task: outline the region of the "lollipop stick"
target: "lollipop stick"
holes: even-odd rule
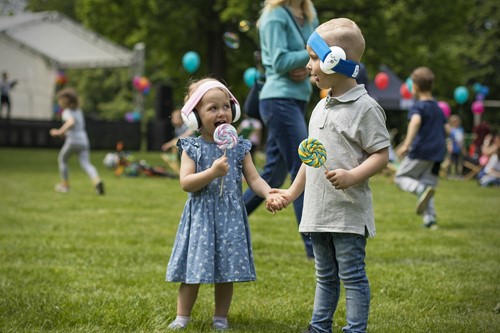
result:
[[[345,195],[349,200],[353,205],[354,203],[354,201],[352,199],[343,188],[342,190]],[[323,167],[327,170],[325,171],[329,172],[328,167],[327,169],[326,165],[323,164]]]
[[[220,195],[219,193],[220,197],[222,195],[223,185],[224,180],[224,176],[222,176],[220,187]],[[224,149],[224,153],[223,156],[226,156],[226,153],[227,149]]]

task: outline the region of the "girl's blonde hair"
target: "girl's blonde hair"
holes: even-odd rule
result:
[[[305,18],[308,22],[312,22],[315,17],[315,10],[313,4],[311,0],[302,0],[301,7],[302,10],[304,14]],[[282,6],[290,6],[294,0],[265,0],[264,6],[261,13],[263,13],[271,10],[277,7]],[[259,24],[259,22],[257,22],[257,27]]]
[[[79,101],[78,96],[76,92],[73,88],[66,88],[58,92],[57,97],[58,100],[61,99],[63,100],[64,107],[72,109],[75,109],[79,107]]]

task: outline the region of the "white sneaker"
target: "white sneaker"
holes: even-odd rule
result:
[[[425,211],[430,200],[433,196],[435,192],[434,188],[430,186],[427,186],[424,190],[419,196],[417,203],[416,212],[417,215],[420,215]]]
[[[55,191],[61,193],[68,193],[69,191],[69,187],[64,185],[60,183],[58,184],[56,184],[54,188]]]
[[[213,329],[220,331],[223,331],[228,329],[229,327],[230,326],[226,323],[222,321],[218,320],[214,320],[212,325]]]

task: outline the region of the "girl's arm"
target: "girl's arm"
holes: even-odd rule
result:
[[[74,118],[70,116],[59,129],[52,129],[50,130],[50,134],[53,136],[60,136],[64,135],[67,130],[74,126],[75,122]]]
[[[195,161],[190,158],[184,150],[181,157],[180,180],[181,188],[187,192],[197,192],[215,179],[225,175],[228,173],[229,167],[226,156],[223,156],[215,160],[210,168],[200,172],[196,172],[196,166]]]

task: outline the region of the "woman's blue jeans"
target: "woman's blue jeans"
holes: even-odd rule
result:
[[[307,136],[307,128],[305,120],[305,116],[306,102],[294,99],[277,98],[275,99],[265,99],[260,101],[259,105],[261,118],[267,128],[266,155],[266,159],[264,169],[261,176],[272,188],[280,188],[283,184],[288,174],[290,174],[292,183],[295,178],[301,165],[301,161],[298,155],[297,150],[299,145]],[[263,199],[248,189],[243,196],[246,208],[248,214],[250,214],[262,203]],[[294,201],[294,210],[298,224],[301,220],[303,203],[303,194]],[[308,257],[313,257],[311,241],[307,235],[301,234],[305,245],[306,251]]]
[[[362,235],[346,233],[310,233],[314,250],[316,271],[316,288],[313,313],[310,325],[314,332],[321,333],[332,333],[333,317],[337,307],[340,291],[340,282],[342,281],[345,289],[346,299],[346,316],[347,323],[342,332],[366,332],[368,319],[370,299],[370,289],[365,270],[365,257],[366,237]]]

